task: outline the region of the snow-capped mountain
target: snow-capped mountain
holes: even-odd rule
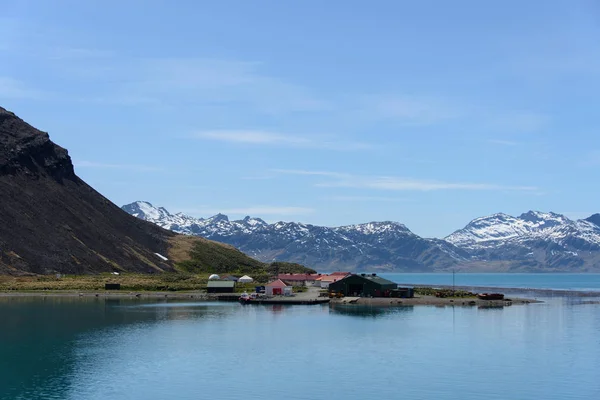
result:
[[[499,213],[473,220],[466,227],[451,234],[445,240],[471,253],[473,260],[511,263],[512,268],[524,268],[550,270],[591,270],[600,268],[600,227],[589,220],[572,220],[560,214],[530,211],[517,217]]]
[[[163,208],[153,206],[147,202],[140,201],[123,206],[123,210],[139,218],[156,223],[160,226],[180,233],[199,236],[233,245],[248,254],[262,261],[282,261],[297,262],[321,270],[345,269],[350,270],[365,270],[428,271],[450,267],[469,258],[469,254],[444,241],[433,239],[424,239],[413,233],[402,224],[394,222],[376,222],[332,228],[292,222],[277,222],[270,225],[261,219],[247,217],[241,220],[230,221],[227,216],[219,214],[207,219],[190,217],[180,213],[171,214]]]
[[[156,224],[164,228],[183,234],[202,236],[209,238],[214,235],[221,236],[231,236],[237,234],[249,234],[258,229],[269,224],[259,218],[253,218],[247,217],[242,220],[236,221],[230,221],[226,215],[222,214],[218,214],[207,219],[191,217],[181,213],[172,214],[162,207],[154,207],[151,203],[143,201],[138,201],[121,207],[123,210],[134,216]]]
[[[455,232],[444,239],[458,246],[469,248],[477,248],[489,246],[496,246],[499,241],[505,241],[513,238],[554,236],[556,232],[566,225],[575,223],[562,215],[553,213],[544,213],[531,211],[518,217],[514,217],[506,214],[500,213],[485,217],[478,218],[470,222],[466,227]]]
[[[258,218],[247,217],[241,220],[231,221],[222,213],[206,219],[191,217],[180,213],[171,215],[166,209],[145,202],[136,202],[122,207],[128,213],[179,233],[200,236],[229,244],[262,261],[283,261],[296,262],[324,271],[337,269],[354,270],[427,271],[455,269],[477,271],[600,271],[600,215],[596,214],[585,220],[572,220],[560,214],[531,211],[516,217],[501,213],[475,219],[466,226],[443,239],[426,239],[415,234],[402,224],[388,221],[351,225],[333,228],[293,222],[278,222],[270,224]]]

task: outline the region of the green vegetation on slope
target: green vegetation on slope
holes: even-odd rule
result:
[[[283,262],[263,263],[248,256],[231,246],[197,237],[179,235],[170,239],[171,247],[169,254],[170,258],[176,263],[176,268],[180,271],[190,273],[215,273],[219,274],[226,273],[248,274],[273,276],[282,273],[314,273],[315,271],[299,264]]]
[[[266,269],[269,274],[274,275],[282,274],[299,273],[316,273],[316,271],[308,268],[300,264],[296,263],[284,262],[279,261],[277,262],[273,262],[267,265]]]

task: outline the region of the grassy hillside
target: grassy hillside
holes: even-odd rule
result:
[[[275,275],[279,273],[314,273],[315,271],[298,264],[281,262],[263,263],[248,256],[231,246],[197,237],[178,235],[170,239],[170,245],[169,256],[176,266],[177,270],[189,273],[227,273]]]

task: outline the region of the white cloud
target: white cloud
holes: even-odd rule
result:
[[[400,202],[409,201],[409,199],[403,198],[392,197],[372,196],[328,196],[323,199],[329,201],[352,202]]]
[[[9,99],[20,99],[39,100],[45,98],[46,94],[42,92],[28,87],[24,83],[12,78],[0,76],[0,98]]]
[[[396,177],[376,176],[366,177],[354,176],[352,177],[332,182],[316,184],[317,186],[326,187],[349,187],[367,189],[398,191],[426,191],[449,190],[488,191],[510,190],[511,191],[534,191],[538,188],[527,186],[509,186],[485,183],[471,183],[449,182]]]
[[[297,175],[316,176],[339,177],[348,177],[351,175],[336,172],[326,171],[299,170],[295,169],[271,169],[270,171],[280,174]]]
[[[108,58],[116,56],[113,51],[107,50],[94,49],[77,47],[54,47],[56,48],[44,49],[44,51],[48,53],[48,58],[54,60],[66,60],[73,61],[71,60],[91,59]]]
[[[447,190],[478,190],[499,191],[503,190],[512,191],[537,191],[538,188],[531,186],[515,186],[485,183],[471,183],[449,182],[398,177],[382,176],[366,176],[335,172],[330,171],[283,169],[273,169],[269,171],[277,173],[293,175],[315,176],[320,177],[332,178],[332,181],[318,183],[314,186],[323,187],[343,187],[363,189],[370,189],[396,191],[424,191]]]
[[[531,133],[540,131],[547,127],[550,122],[550,117],[546,115],[532,112],[522,112],[512,112],[500,113],[496,115],[483,115],[484,121],[484,129],[489,130],[513,133]]]
[[[512,146],[516,146],[520,143],[513,141],[498,139],[491,139],[487,141],[489,142],[487,143],[498,145],[514,147]]]
[[[101,163],[88,161],[74,161],[75,168],[85,168],[106,169],[125,170],[142,172],[161,171],[164,170],[159,167],[142,165],[120,164]]]
[[[147,97],[131,95],[121,95],[123,96],[111,97],[105,97],[83,98],[79,101],[88,102],[102,104],[108,104],[126,106],[156,105],[162,105],[161,100],[155,97]]]
[[[593,150],[579,157],[578,165],[581,167],[595,167],[600,165],[600,150]]]
[[[400,94],[398,95],[382,95],[369,97],[358,105],[363,114],[370,118],[378,118],[394,120],[404,125],[411,126],[427,126],[454,123],[462,123],[461,130],[468,126],[480,130],[504,133],[528,133],[537,132],[547,127],[551,121],[550,117],[546,114],[525,110],[492,109],[483,105],[471,102],[465,102],[453,100],[449,97],[439,96],[409,96]]]
[[[306,215],[315,212],[314,208],[287,206],[278,206],[261,205],[257,206],[236,208],[220,208],[212,207],[189,209],[180,210],[185,213],[193,213],[199,215],[214,215],[218,213],[237,216],[238,215],[244,216],[248,215],[255,216],[260,216],[264,215],[271,216],[285,216]]]
[[[74,49],[63,49],[48,56],[62,74],[64,79],[80,79],[80,86],[89,82],[93,91],[88,99],[94,101],[99,98],[108,101],[112,100],[117,104],[142,105],[149,103],[159,103],[176,106],[182,104],[198,106],[223,107],[232,105],[267,114],[278,114],[294,112],[318,112],[332,109],[332,104],[321,99],[306,88],[266,74],[261,71],[262,64],[257,62],[236,61],[202,58],[126,58],[98,50]],[[104,90],[98,91],[95,84],[106,82]],[[147,99],[142,102],[131,102],[132,99]],[[76,58],[75,63],[69,58]]]
[[[374,98],[369,101],[367,107],[376,115],[380,117],[396,119],[408,125],[430,125],[461,117],[465,113],[460,108],[444,100],[434,98],[402,96],[383,96],[379,98]]]
[[[248,130],[215,130],[193,133],[193,137],[200,139],[225,142],[239,144],[280,146],[285,147],[323,149],[342,151],[349,151],[369,149],[371,146],[365,143],[346,141],[342,139],[335,141],[328,138],[325,140],[319,137],[313,136],[301,136],[264,131]]]
[[[273,176],[271,175],[256,175],[252,176],[244,176],[239,179],[246,180],[251,180],[255,181],[264,180],[268,180],[273,179]]]
[[[222,131],[210,131],[200,132],[194,135],[196,138],[235,143],[260,144],[280,144],[296,146],[303,146],[310,145],[311,141],[305,138],[262,131],[230,131],[224,130]]]

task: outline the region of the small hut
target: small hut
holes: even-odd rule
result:
[[[240,283],[250,283],[254,281],[254,279],[247,275],[245,275],[238,279],[239,284]]]

